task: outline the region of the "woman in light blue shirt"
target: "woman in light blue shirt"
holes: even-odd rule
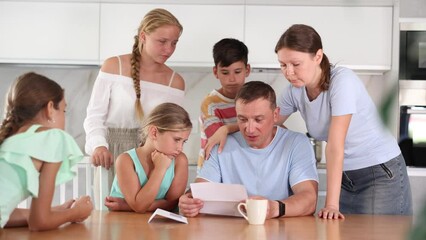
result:
[[[323,52],[321,39],[319,35],[312,27],[300,24],[290,27],[280,38],[275,48],[282,72],[291,85],[283,92],[278,104],[280,108],[280,123],[284,123],[287,118],[298,110],[305,121],[309,134],[318,140],[326,141],[327,194],[325,205],[318,213],[320,217],[332,219],[344,218],[344,214],[393,214],[408,215],[412,214],[411,192],[405,163],[395,138],[384,128],[376,108],[363,84],[353,71],[346,68],[332,66],[327,57]]]

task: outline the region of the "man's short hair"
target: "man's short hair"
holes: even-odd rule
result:
[[[270,102],[270,106],[273,111],[276,107],[276,95],[274,89],[268,84],[261,81],[249,81],[251,82],[246,82],[239,91],[236,96],[235,101],[241,100],[243,102],[242,103],[246,104],[251,102],[260,98],[268,100]]]
[[[242,42],[236,39],[230,38],[224,38],[215,44],[213,48],[213,55],[215,66],[227,67],[236,62],[241,61],[247,66],[248,62],[248,49],[246,45]]]

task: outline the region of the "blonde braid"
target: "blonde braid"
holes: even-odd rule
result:
[[[138,28],[137,34],[134,38],[134,42],[132,51],[131,66],[131,75],[133,79],[134,87],[136,93],[135,112],[136,118],[141,122],[144,118],[144,114],[142,106],[140,102],[141,93],[140,80],[140,66],[141,56],[143,45],[139,38],[141,35],[141,33],[148,35],[153,32],[158,28],[162,26],[168,25],[172,25],[177,27],[180,29],[180,33],[182,33],[183,27],[176,18],[171,13],[164,9],[157,8],[150,11],[145,15],[140,24]]]
[[[139,37],[136,35],[134,38],[135,40],[132,51],[131,64],[131,75],[133,80],[134,88],[136,93],[135,108],[135,114],[137,119],[141,121],[142,121],[144,116],[142,106],[140,100],[141,93],[140,82],[140,59],[141,57],[139,45]]]

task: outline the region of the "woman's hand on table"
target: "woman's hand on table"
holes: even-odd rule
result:
[[[340,212],[338,208],[331,206],[326,206],[319,211],[318,215],[320,218],[329,219],[339,219],[339,218],[343,219],[345,218],[343,214],[341,213]]]

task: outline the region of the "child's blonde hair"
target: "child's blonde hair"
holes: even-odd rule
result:
[[[192,130],[192,124],[189,115],[185,109],[178,105],[174,103],[162,103],[153,109],[152,111],[146,119],[144,119],[141,129],[141,146],[145,144],[148,134],[148,130],[149,126],[155,126],[160,133],[168,131],[180,132],[181,131]]]
[[[136,94],[135,109],[137,119],[142,120],[144,115],[141,103],[140,102],[141,91],[140,86],[140,72],[139,74],[141,55],[143,44],[139,40],[140,33],[145,32],[146,34],[150,34],[158,28],[167,25],[172,25],[177,26],[182,34],[183,28],[175,16],[165,9],[158,8],[152,10],[145,15],[140,24],[137,35],[134,36],[134,43],[132,51],[131,64],[131,76],[133,80],[134,87]]]

